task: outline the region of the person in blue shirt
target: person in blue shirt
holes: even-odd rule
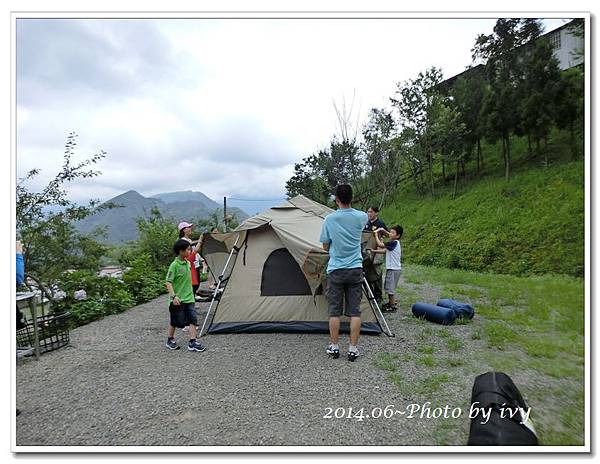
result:
[[[23,250],[22,245],[20,241],[16,241],[16,286],[22,285],[25,279],[24,271]],[[23,320],[23,314],[16,305],[16,315],[17,321],[16,326],[17,330],[18,330],[26,326]],[[16,416],[20,415],[21,411],[17,407],[16,412]]]
[[[25,279],[24,268],[23,252],[23,248],[21,242],[17,240],[16,245],[16,285],[17,287],[23,284]],[[17,306],[16,309],[16,316],[17,320],[16,325],[17,330],[21,329],[25,327],[24,316]]]
[[[335,199],[338,209],[325,217],[321,231],[320,240],[324,250],[329,252],[329,259],[327,269],[327,293],[329,320],[330,343],[325,351],[334,358],[339,358],[339,341],[340,319],[345,299],[346,307],[346,313],[350,318],[350,343],[348,351],[348,359],[353,362],[360,354],[357,346],[360,334],[361,322],[360,304],[362,296],[362,286],[363,276],[361,246],[361,233],[368,219],[367,213],[353,209],[351,205],[353,192],[350,185],[344,184],[336,186]]]
[[[17,286],[21,285],[24,281],[24,271],[23,250],[21,242],[17,240],[16,245],[16,284]]]

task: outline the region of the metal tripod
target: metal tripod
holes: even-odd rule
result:
[[[367,299],[377,318],[381,326],[381,321],[383,321],[382,329],[384,329],[384,333],[389,337],[395,337],[395,334],[392,333],[386,321],[380,308],[368,282],[365,276],[363,274],[363,290],[366,295]]]

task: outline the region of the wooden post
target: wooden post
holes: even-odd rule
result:
[[[37,310],[36,312],[37,307],[36,296],[33,296],[29,301],[30,309],[33,321],[34,341],[34,349],[36,360],[39,360],[40,356],[39,334],[38,330],[37,317]]]
[[[35,359],[39,361],[40,353],[39,334],[37,320],[37,304],[36,297],[35,293],[31,292],[17,292],[16,299],[17,305],[21,310],[26,304],[29,308],[32,321],[32,326],[34,339],[33,340],[33,351],[35,355]]]

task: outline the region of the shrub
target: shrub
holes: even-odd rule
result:
[[[105,315],[105,310],[104,306],[100,301],[93,299],[87,299],[89,300],[77,301],[71,304],[70,304],[68,308],[71,314],[70,323],[71,328],[80,326],[101,318]]]
[[[143,253],[132,259],[129,269],[123,274],[123,279],[129,291],[134,298],[137,304],[148,301],[166,292],[163,273],[152,268],[152,260],[148,254]]]
[[[135,301],[124,282],[110,277],[100,277],[89,271],[77,271],[70,273],[64,273],[59,283],[59,288],[66,293],[66,297],[54,305],[53,312],[71,311],[71,326],[76,327],[100,318],[106,315],[119,313],[134,305]],[[74,292],[81,289],[86,291],[86,300],[75,300]]]

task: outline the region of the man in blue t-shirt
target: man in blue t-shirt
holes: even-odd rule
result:
[[[353,361],[360,355],[357,346],[361,328],[360,305],[362,294],[362,285],[363,277],[361,247],[361,235],[368,218],[366,213],[351,208],[352,196],[352,189],[350,185],[343,184],[336,187],[335,198],[338,209],[326,217],[322,226],[320,240],[324,250],[328,251],[330,256],[327,269],[327,294],[329,317],[330,342],[325,352],[335,358],[339,358],[339,342],[340,318],[344,304],[344,296],[346,304],[346,315],[350,316],[350,343],[348,351],[348,360]]]

